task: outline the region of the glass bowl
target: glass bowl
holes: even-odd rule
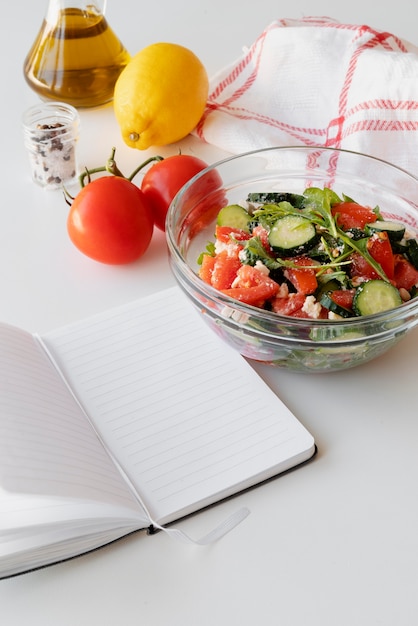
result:
[[[203,171],[188,182],[179,192],[172,203],[167,214],[166,233],[171,268],[178,284],[213,331],[247,358],[273,366],[301,372],[324,372],[347,369],[371,360],[384,353],[418,323],[418,296],[395,309],[372,315],[345,319],[341,321],[293,318],[243,304],[219,292],[198,277],[198,256],[214,238],[216,215],[221,207],[244,200],[250,192],[285,192],[302,193],[308,187],[330,188],[340,195],[345,194],[360,203],[373,207],[378,205],[384,218],[403,222],[413,229],[418,229],[418,179],[409,173],[389,163],[367,155],[338,149],[296,146],[261,149],[222,160]]]

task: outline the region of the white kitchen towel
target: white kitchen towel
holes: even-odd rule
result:
[[[244,49],[242,56],[211,78],[207,108],[195,132],[203,140],[233,154],[265,147],[287,145],[325,146],[358,151],[384,159],[418,175],[418,47],[390,33],[378,31],[368,26],[344,24],[327,17],[308,17],[303,19],[280,19],[270,24],[249,48]]]

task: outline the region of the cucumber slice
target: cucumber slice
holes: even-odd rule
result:
[[[415,268],[416,269],[418,269],[418,243],[416,239],[411,239],[407,241],[407,244],[406,255],[408,259]]]
[[[346,231],[349,235],[352,240],[357,241],[369,236],[369,233],[359,228],[351,228]]]
[[[403,240],[400,242],[391,241],[392,250],[394,254],[398,254],[407,255],[408,249],[408,247],[406,243],[405,244]]]
[[[268,238],[271,246],[273,250],[286,256],[293,256],[305,253],[314,246],[318,238],[315,226],[310,220],[302,216],[293,214],[289,214],[277,219],[270,231]]]
[[[366,223],[365,230],[368,234],[372,234],[378,232],[387,232],[390,241],[401,241],[404,235],[405,231],[405,226],[401,223],[384,220],[377,220],[376,222],[367,224]]]
[[[353,308],[356,314],[360,316],[370,315],[388,310],[393,309],[401,305],[403,301],[397,288],[390,283],[379,279],[374,279],[362,283],[357,289],[353,301]]]
[[[241,206],[236,204],[232,204],[222,208],[219,212],[217,218],[217,224],[220,226],[226,226],[243,230],[246,232],[250,232],[250,223],[252,218],[248,212]]]
[[[322,341],[331,342],[333,341],[344,344],[345,342],[349,343],[353,341],[366,339],[364,333],[357,330],[347,330],[338,324],[334,324],[323,327],[311,329],[310,338],[314,341]],[[358,350],[365,351],[368,345],[363,343],[357,346],[344,347],[343,345],[339,348],[332,347],[328,348],[321,348],[321,353],[328,354],[334,354],[338,351],[344,352],[348,351],[347,355]]]
[[[249,202],[256,203],[269,203],[278,204],[285,201],[290,203],[293,207],[298,208],[303,208],[305,205],[306,198],[302,195],[289,192],[254,192],[248,194],[247,199]]]

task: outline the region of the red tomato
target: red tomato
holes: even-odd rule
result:
[[[341,202],[341,203],[334,205],[331,210],[332,213],[336,218],[337,225],[346,230],[354,228],[358,228],[363,229],[367,223],[372,223],[377,220],[377,215],[368,207],[363,206],[354,202]]]
[[[378,262],[389,280],[393,279],[394,273],[394,256],[390,242],[387,233],[383,232],[378,235],[370,238],[367,244],[367,250],[374,260]],[[352,277],[356,276],[371,279],[382,278],[378,274],[360,253],[355,252],[350,257],[352,262],[350,270],[350,274]]]
[[[179,190],[194,176],[209,166],[204,161],[196,157],[189,155],[184,155],[178,154],[164,159],[155,163],[144,175],[141,185],[141,190],[145,195],[152,209],[155,224],[160,230],[165,231],[165,222],[168,209],[173,199]],[[217,187],[220,181],[219,175],[216,172],[212,171],[208,173],[208,177],[203,177],[202,182],[202,189],[206,188]]]
[[[216,258],[208,254],[204,254],[203,256],[201,265],[199,271],[199,277],[205,282],[212,285],[212,275],[215,263]]]
[[[351,264],[349,272],[351,277],[362,277],[368,279],[380,278],[375,271],[361,254],[357,252],[355,252],[350,255]]]
[[[236,277],[237,273],[241,266],[241,262],[238,257],[238,255],[234,256],[230,256],[227,251],[222,251],[216,256],[211,275],[211,282],[212,286],[219,290],[227,289],[231,287],[232,283]]]
[[[271,301],[272,306],[272,310],[276,313],[289,316],[297,315],[298,316],[305,302],[306,298],[304,294],[300,293],[291,293],[286,297],[276,297]],[[306,317],[306,314],[303,315]]]
[[[418,271],[403,255],[397,254],[395,257],[394,280],[395,285],[398,289],[403,288],[409,291],[413,286],[418,285]]]
[[[223,293],[244,303],[259,307],[263,306],[265,302],[276,295],[279,289],[279,285],[268,276],[252,266],[246,265],[242,265],[237,273],[238,283],[237,287],[222,290]]]
[[[145,197],[138,187],[126,179],[114,176],[105,176],[92,181],[82,188],[72,203],[67,221],[67,229],[71,240],[78,249],[86,255],[97,261],[109,264],[124,264],[129,263],[141,257],[146,251],[151,241],[154,226],[151,210]]]
[[[303,267],[306,266],[311,266],[315,264],[313,260],[307,257],[297,257],[291,260],[299,267],[302,269],[294,268],[286,268],[284,272],[285,277],[289,280],[298,292],[307,295],[314,293],[318,285],[315,270],[310,267]]]
[[[243,241],[250,239],[251,235],[243,230],[227,226],[222,226],[216,225],[215,234],[216,239],[221,242],[226,243],[231,243]]]
[[[336,304],[349,310],[353,309],[352,308],[354,295],[355,295],[355,289],[344,289],[346,290],[340,289],[342,290],[335,290],[330,293],[330,297]]]
[[[388,278],[392,279],[394,275],[394,256],[391,244],[387,232],[382,232],[371,237],[368,242],[367,247],[368,250],[373,259],[379,263]]]
[[[267,253],[273,255],[274,257],[274,254],[269,242],[268,237],[268,232],[263,226],[259,225],[258,225],[253,228],[252,232],[252,236],[257,237],[259,237],[262,244]]]

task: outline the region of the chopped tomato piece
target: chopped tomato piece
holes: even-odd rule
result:
[[[297,310],[292,314],[291,313],[291,317],[307,319],[311,319],[310,315],[302,308]],[[327,316],[322,315],[322,311],[326,311],[326,309],[323,309],[321,306],[321,313],[320,318],[324,318]]]
[[[322,307],[321,310],[321,312],[318,318],[319,319],[328,319],[329,314],[329,310],[324,307]]]
[[[216,239],[221,242],[226,243],[236,242],[243,241],[250,239],[251,235],[245,231],[240,229],[234,228],[227,226],[221,226],[217,225],[215,233]]]
[[[340,289],[342,290],[335,290],[329,293],[330,298],[338,305],[350,310],[352,309],[354,294],[355,296],[355,289],[344,289],[346,290]]]
[[[398,289],[403,288],[409,291],[414,285],[418,285],[418,271],[404,256],[400,254],[396,254],[395,256],[394,277],[393,281]]]
[[[388,279],[392,279],[394,275],[394,255],[388,234],[384,232],[374,234],[368,241],[367,248],[371,256],[380,264]]]
[[[356,277],[360,277],[366,279],[380,278],[375,271],[365,258],[361,254],[357,252],[353,252],[350,256],[351,265],[349,271],[351,278]]]
[[[239,260],[238,255],[232,256],[225,250],[219,253],[215,258],[215,260],[211,275],[211,283],[214,288],[221,290],[230,288],[234,280],[241,265],[241,261]]]
[[[371,236],[367,244],[367,250],[374,260],[379,263],[383,271],[389,280],[393,279],[394,275],[394,256],[391,244],[388,236],[386,232]],[[350,270],[350,275],[367,279],[376,279],[381,277],[360,253],[354,252],[350,258],[352,262]]]
[[[375,222],[378,216],[373,212],[371,208],[364,206],[354,202],[342,202],[332,206],[331,214],[336,218],[337,225],[341,228],[345,230],[356,228],[363,229],[366,224]]]
[[[268,236],[268,232],[263,226],[257,225],[252,231],[252,236],[256,237],[260,237],[259,238],[264,248],[267,252],[269,254],[273,255],[273,251],[269,243]]]
[[[295,268],[286,268],[284,272],[285,277],[290,281],[295,288],[297,292],[306,295],[314,293],[318,286],[316,275],[316,271],[311,267],[316,264],[313,260],[307,257],[297,257],[291,260],[299,267]]]
[[[301,310],[304,304],[306,297],[303,293],[291,293],[286,297],[282,297],[276,296],[271,302],[272,310],[276,313],[284,315],[292,316],[296,313]]]
[[[276,295],[280,288],[278,284],[267,275],[252,266],[246,265],[242,265],[237,273],[237,286],[227,289],[221,290],[224,294],[241,302],[255,306],[262,307],[268,299],[269,300]]]
[[[297,318],[310,319],[311,317],[308,312],[303,309],[306,299],[306,295],[299,293],[291,293],[285,298],[279,296],[275,297],[271,302],[272,311],[278,314]],[[321,307],[318,319],[327,319],[328,315],[328,309]]]
[[[202,262],[199,271],[199,276],[205,283],[211,284],[213,270],[215,262],[215,257],[208,254],[204,254],[202,258]]]

